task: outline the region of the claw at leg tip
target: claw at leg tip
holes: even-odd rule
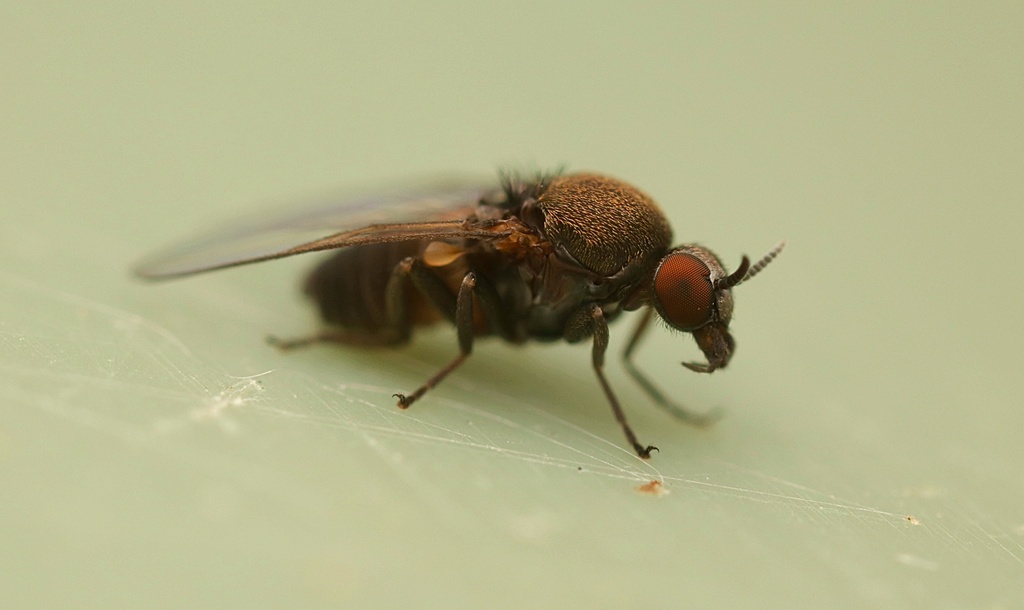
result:
[[[639,455],[643,459],[650,459],[651,455],[651,451],[656,451],[660,452],[659,448],[650,444],[649,446],[643,447],[637,446],[636,449]]]

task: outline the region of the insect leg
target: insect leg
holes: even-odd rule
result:
[[[514,343],[520,343],[524,341],[525,337],[517,335],[516,326],[507,309],[503,307],[501,299],[493,283],[485,275],[478,275],[476,279],[474,294],[482,310],[484,318],[490,326],[490,330],[505,340]]]
[[[596,304],[591,307],[590,313],[593,336],[592,364],[599,381],[610,404],[615,416],[628,440],[641,458],[649,459],[651,450],[659,450],[654,446],[645,446],[639,443],[635,435],[627,421],[624,413],[616,397],[606,379],[603,372],[604,358],[608,346],[609,334],[607,322],[600,307]]]
[[[327,327],[309,336],[290,339],[281,339],[275,336],[267,336],[267,342],[277,348],[285,351],[309,346],[321,343],[334,343],[367,347],[377,347],[399,345],[408,342],[412,331],[412,322],[407,311],[406,294],[409,276],[414,274],[415,259],[406,258],[393,268],[385,289],[385,305],[387,312],[388,328],[372,332],[362,332],[345,328]],[[449,307],[454,307],[454,301],[446,287],[441,286],[452,303]],[[431,293],[438,290],[432,287]]]
[[[440,310],[454,313],[454,318],[460,350],[459,355],[412,393],[408,395],[395,394],[400,408],[407,408],[440,382],[467,359],[472,350],[474,335],[474,311],[473,302],[474,290],[477,280],[475,273],[469,272],[464,276],[453,308],[446,310],[442,308],[453,298],[446,288],[443,292],[448,295],[448,299],[442,298],[440,288],[444,288],[443,283],[427,269],[414,263],[411,269],[413,282]],[[434,278],[440,286],[435,285],[432,280],[423,274],[427,274],[430,278]]]
[[[273,335],[267,336],[266,340],[268,344],[283,351],[287,351],[306,347],[320,343],[338,343],[348,345],[373,345],[390,344],[391,340],[376,340],[368,336],[356,335],[345,330],[333,328],[325,328],[311,335],[289,339],[283,339]]]
[[[673,402],[642,373],[636,366],[633,360],[633,354],[649,327],[655,310],[651,307],[647,307],[643,312],[622,355],[624,365],[627,371],[655,403],[677,418],[691,425],[702,427],[708,426],[716,422],[722,417],[722,412],[719,408],[706,413],[695,413]]]

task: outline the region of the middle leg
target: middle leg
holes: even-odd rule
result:
[[[459,355],[450,362],[418,388],[410,394],[395,394],[400,408],[407,408],[462,364],[472,352],[475,331],[474,316],[474,291],[477,281],[476,274],[470,271],[463,278],[458,295],[455,299],[454,318],[460,351]],[[441,281],[427,269],[420,267],[421,272],[429,274],[430,278],[423,276],[413,276],[413,283],[440,309],[450,302],[448,299],[434,297],[432,293],[441,288],[433,284],[434,280]]]

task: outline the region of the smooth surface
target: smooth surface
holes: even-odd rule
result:
[[[1024,192],[1024,8],[1018,3],[818,6],[522,4],[492,7],[453,2],[410,7],[180,4],[162,9],[112,3],[74,9],[4,7],[0,21],[0,559],[0,605],[6,608],[101,607],[508,607],[1011,608],[1024,606],[1024,421],[1020,385],[1023,293],[1017,272]],[[284,261],[156,286],[134,283],[126,271],[141,255],[221,221],[281,203],[453,171],[487,174],[496,165],[560,165],[620,175],[650,192],[666,209],[680,242],[701,241],[732,266],[786,238],[790,247],[754,281],[738,288],[733,330],[740,348],[728,370],[702,378],[678,365],[698,355],[692,339],[655,331],[639,357],[646,371],[692,408],[725,407],[728,417],[712,430],[688,429],[650,404],[613,359],[609,375],[641,440],[662,448],[646,463],[629,451],[590,371],[588,346],[481,346],[466,367],[407,413],[395,409],[391,393],[412,389],[455,353],[454,332],[439,327],[401,353],[318,348],[284,355],[264,345],[265,334],[302,335],[315,323],[294,287],[313,258]],[[624,346],[632,321],[613,326],[613,350]],[[649,481],[663,482],[666,495],[637,491]]]

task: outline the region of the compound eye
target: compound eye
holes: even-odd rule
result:
[[[669,323],[680,330],[694,330],[710,321],[712,300],[714,292],[710,278],[711,272],[707,265],[697,258],[689,254],[677,252],[669,255],[662,261],[655,274],[654,285],[656,298],[664,315]]]

